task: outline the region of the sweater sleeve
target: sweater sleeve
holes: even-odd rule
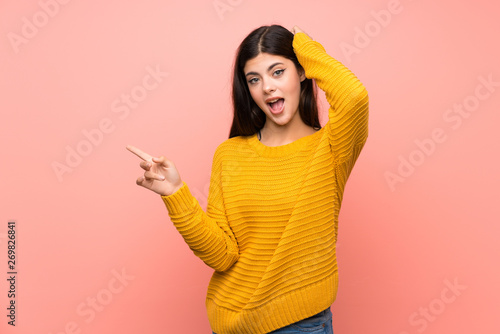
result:
[[[337,165],[336,167],[342,191],[346,180],[352,169],[368,136],[368,94],[364,86],[350,70],[334,58],[328,55],[321,44],[313,40],[304,33],[295,33],[293,45],[297,58],[304,69],[307,78],[314,79],[319,87],[324,91],[329,105],[329,119],[325,127]]]
[[[224,207],[221,185],[221,162],[219,150],[217,148],[213,160],[207,204],[207,212],[204,212],[196,198],[191,193],[186,183],[183,181],[183,186],[174,193],[168,196],[161,196],[166,206],[172,222],[192,251],[209,266],[218,271],[224,271],[230,268],[239,258],[239,251],[237,243],[233,233],[228,223]]]

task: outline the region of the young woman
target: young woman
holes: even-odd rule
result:
[[[216,334],[267,333],[333,333],[330,307],[336,296],[338,281],[336,248],[338,217],[346,181],[368,136],[368,96],[365,88],[351,71],[326,53],[322,46],[295,26],[291,32],[280,26],[262,26],[248,35],[239,47],[234,67],[233,90],[234,119],[228,139],[217,147],[213,160],[206,213],[181,179],[173,162],[163,157],[153,157],[132,146],[126,147],[144,160],[139,165],[145,171],[136,183],[161,195],[173,223],[194,253],[215,270],[209,284],[206,301],[207,312],[212,329]],[[324,92],[330,105],[328,122],[322,129],[319,123],[313,79]]]

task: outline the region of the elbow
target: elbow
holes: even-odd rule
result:
[[[345,101],[346,107],[352,110],[368,112],[368,103],[369,101],[368,92],[362,83],[358,83],[358,85],[350,90]]]
[[[362,87],[356,96],[353,100],[353,104],[352,109],[356,110],[355,117],[357,125],[356,127],[358,132],[357,136],[358,138],[357,145],[364,145],[367,140],[368,136],[369,112],[369,99],[367,90],[362,86]]]
[[[236,263],[239,258],[239,254],[238,253],[235,253],[231,254],[227,254],[222,261],[218,261],[217,263],[207,263],[211,268],[218,272],[224,272],[228,270]]]
[[[364,86],[360,85],[359,89],[358,89],[352,94],[354,95],[352,100],[354,104],[355,109],[360,111],[366,119],[366,123],[368,121],[369,99],[368,92]]]
[[[368,92],[364,85],[361,84],[361,82],[359,86],[355,91],[354,89],[353,95],[355,95],[355,100],[361,102],[368,104],[369,97],[368,96]]]

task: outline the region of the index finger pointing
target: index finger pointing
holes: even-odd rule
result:
[[[151,156],[148,154],[133,146],[129,145],[125,148],[140,158],[145,161],[152,161],[152,156]]]

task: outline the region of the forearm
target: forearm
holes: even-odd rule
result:
[[[368,133],[368,93],[364,86],[352,72],[337,60],[327,54],[323,46],[303,33],[296,33],[294,39],[293,46],[298,59],[305,71],[306,77],[315,80],[317,84],[325,93],[329,106],[329,122],[325,125],[335,154],[339,160],[348,159],[355,146],[362,145],[366,140]]]
[[[183,183],[183,186],[177,191],[171,195],[167,196],[161,196],[167,208],[172,222],[192,251],[208,265],[217,271],[225,271],[235,263],[239,257],[238,246],[231,231],[225,222],[225,216],[209,205],[207,209],[207,214],[203,211],[198,202],[190,192],[187,184]]]

